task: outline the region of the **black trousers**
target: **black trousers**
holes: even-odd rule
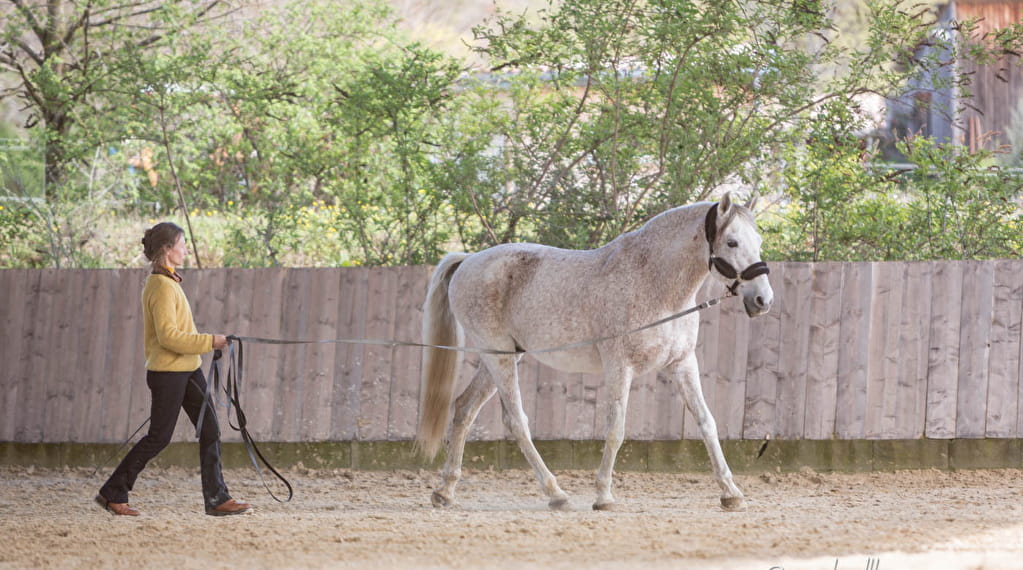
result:
[[[158,455],[170,443],[180,411],[183,407],[194,426],[197,422],[207,385],[201,369],[190,372],[167,372],[147,371],[146,381],[152,396],[151,415],[149,431],[125,456],[100,491],[104,498],[113,503],[128,503],[128,495],[140,473],[149,461]],[[208,401],[199,438],[199,448],[203,497],[206,508],[218,506],[231,498],[222,475],[220,441],[220,432],[213,402]]]

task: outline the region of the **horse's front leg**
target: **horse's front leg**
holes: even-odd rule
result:
[[[672,366],[666,371],[680,384],[687,407],[694,416],[699,428],[710,458],[715,477],[722,490],[721,503],[723,509],[729,511],[740,511],[746,508],[743,494],[734,483],[732,474],[727,464],[720,445],[716,424],[704,398],[700,381],[697,360],[694,353]]]
[[[445,507],[453,504],[455,488],[460,479],[465,444],[471,426],[477,417],[482,407],[496,393],[496,388],[485,366],[480,365],[472,380],[455,402],[454,415],[448,436],[446,456],[441,475],[441,485],[432,493],[431,502],[436,507]]]
[[[631,368],[625,367],[621,368],[615,367],[605,369],[605,381],[608,387],[607,418],[607,428],[602,458],[596,477],[597,496],[593,506],[593,510],[611,510],[617,505],[612,492],[613,478],[613,469],[618,452],[624,440],[625,434],[625,419],[633,372]]]

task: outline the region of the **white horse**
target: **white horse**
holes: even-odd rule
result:
[[[461,469],[466,437],[483,404],[498,392],[505,422],[536,475],[552,509],[567,508],[568,498],[533,446],[520,392],[516,364],[521,352],[601,338],[606,340],[565,350],[534,354],[539,361],[558,370],[590,373],[603,372],[608,389],[606,441],[597,475],[595,510],[613,509],[612,470],[625,434],[625,414],[633,377],[663,368],[681,387],[688,409],[695,415],[721,491],[721,506],[726,510],[743,510],[746,504],[721,451],[716,425],[703,397],[695,352],[700,317],[694,313],[645,330],[611,338],[609,333],[623,333],[690,308],[702,283],[711,273],[741,295],[748,316],[766,314],[774,298],[760,254],[762,240],[756,230],[752,201],[741,207],[726,194],[719,203],[700,203],[664,211],[637,230],[622,235],[597,250],[574,251],[533,244],[503,244],[474,254],[454,253],[444,257],[432,275],[424,307],[423,342],[434,346],[463,346],[466,334],[473,345],[494,351],[481,353],[481,366],[455,403],[450,432],[451,400],[461,352],[429,347],[424,359],[421,413],[417,439],[418,448],[430,459],[436,455],[447,430],[447,452],[440,486],[431,494],[434,506],[451,506]]]

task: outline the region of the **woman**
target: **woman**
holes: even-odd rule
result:
[[[165,448],[170,442],[181,407],[185,410],[194,425],[197,421],[208,385],[201,370],[201,354],[227,347],[225,335],[197,333],[190,306],[179,283],[183,280],[174,270],[182,265],[187,253],[183,230],[173,223],[163,222],[146,231],[142,241],[145,255],[152,263],[152,274],[148,276],[142,294],[143,324],[147,374],[146,379],[152,398],[149,432],[127,454],[96,496],[96,502],[115,515],[139,516],[139,511],[128,505],[128,494],[145,465]],[[209,400],[200,433],[199,445],[203,494],[207,514],[217,516],[241,514],[251,507],[230,497],[222,476],[219,427],[212,402]]]

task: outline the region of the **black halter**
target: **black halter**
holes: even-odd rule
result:
[[[738,286],[744,281],[749,281],[761,275],[769,274],[769,269],[765,261],[758,261],[745,268],[740,274],[728,261],[714,255],[714,245],[717,233],[717,216],[718,204],[713,204],[705,217],[705,233],[710,252],[708,264],[708,269],[714,268],[727,279],[734,279],[733,283],[726,288],[732,295],[736,295]]]

